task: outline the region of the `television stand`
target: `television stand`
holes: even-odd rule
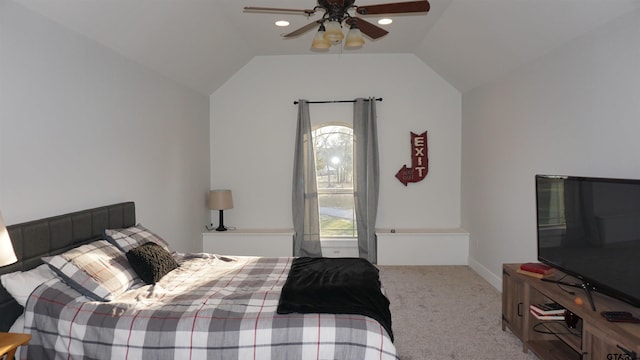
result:
[[[543,278],[540,280],[544,281],[571,287],[582,288],[585,292],[589,301],[590,304],[593,311],[596,311],[595,303],[593,299],[592,293],[591,293],[594,288],[590,284],[586,282],[582,282],[581,284],[577,284],[569,283],[563,281],[550,279],[551,278]]]
[[[628,360],[640,360],[640,324],[610,322],[600,315],[600,311],[628,311],[640,318],[640,309],[631,305],[597,292],[587,292],[592,298],[591,304],[597,303],[599,311],[595,311],[583,301],[578,301],[579,295],[569,293],[554,284],[565,275],[560,272],[550,279],[555,281],[546,281],[517,273],[520,264],[504,264],[503,269],[502,318],[502,330],[508,329],[522,341],[524,352],[531,351],[543,360],[600,360],[605,359]],[[529,305],[555,302],[579,317],[576,328],[568,328],[564,321],[537,320],[529,311]],[[575,278],[575,287],[584,288]],[[588,283],[583,285],[590,290]]]

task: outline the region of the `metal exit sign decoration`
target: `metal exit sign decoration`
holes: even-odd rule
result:
[[[413,183],[421,181],[426,177],[428,170],[428,159],[427,136],[427,130],[421,134],[416,134],[411,131],[411,152],[412,164],[409,168],[405,165],[395,174],[396,178],[406,186],[409,182]]]

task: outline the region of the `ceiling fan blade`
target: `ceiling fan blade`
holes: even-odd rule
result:
[[[321,21],[314,21],[292,32],[285,34],[282,35],[283,37],[288,38],[295,37],[307,32],[314,28],[318,27],[319,22]]]
[[[361,18],[353,18],[356,22],[357,26],[362,33],[375,40],[388,34],[388,31]],[[351,25],[352,18],[350,18],[345,21],[348,25]]]
[[[244,6],[244,12],[272,13],[282,13],[289,14],[291,13],[304,15],[309,16],[313,15],[317,11],[314,9],[299,9],[277,8],[266,7]]]
[[[430,3],[426,0],[419,0],[421,1],[416,1],[392,3],[372,5],[358,6],[356,12],[361,15],[375,15],[384,14],[403,13],[407,13],[428,12],[430,8]]]

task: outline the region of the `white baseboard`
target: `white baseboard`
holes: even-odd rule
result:
[[[487,268],[483,265],[478,262],[473,258],[469,257],[469,265],[472,269],[493,286],[499,291],[502,292],[502,277],[497,275],[493,273]]]

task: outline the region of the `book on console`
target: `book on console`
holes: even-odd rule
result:
[[[558,321],[565,320],[565,319],[564,315],[541,315],[530,309],[530,313],[537,319],[543,321]]]
[[[563,315],[566,309],[560,305],[556,303],[547,303],[545,304],[530,304],[530,310],[534,312],[539,315]]]
[[[544,275],[548,275],[554,272],[556,270],[550,266],[546,265],[547,264],[528,262],[530,263],[524,263],[520,265],[519,269],[525,271],[542,274]]]
[[[539,279],[550,277],[552,275],[551,273],[547,274],[537,273],[539,272],[533,272],[521,269],[517,269],[516,272],[521,274],[533,277]]]

